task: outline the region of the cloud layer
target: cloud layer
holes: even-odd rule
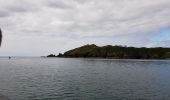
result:
[[[156,37],[165,34],[160,31],[169,29],[170,25],[170,0],[8,0],[0,0],[0,26],[3,30],[4,34],[4,43],[0,54],[3,55],[10,54],[11,51],[13,55],[40,55],[51,52],[60,52],[88,43],[95,43],[99,45],[116,44],[134,46],[157,46],[158,43],[160,47],[161,46],[170,46],[168,42],[170,39],[169,35],[164,39],[162,41],[152,40]]]

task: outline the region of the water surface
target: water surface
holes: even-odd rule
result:
[[[0,58],[0,93],[7,96],[13,100],[170,100],[170,78],[169,80],[170,72],[170,61],[166,60],[126,60],[92,59],[82,59],[60,58],[14,58],[10,59],[4,58]]]

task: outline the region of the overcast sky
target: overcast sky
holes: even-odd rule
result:
[[[72,48],[87,44],[96,44],[100,46],[107,45],[120,45],[135,46],[139,47],[143,46],[150,47],[160,46],[165,47],[170,47],[170,0],[0,0],[0,26],[3,32],[3,41],[2,46],[0,50],[0,56],[40,56],[46,55],[52,53],[56,54],[60,52],[64,52]]]

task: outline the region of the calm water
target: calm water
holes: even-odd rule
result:
[[[161,61],[129,60],[113,60],[91,59],[74,59],[66,58],[68,59],[60,58],[14,58],[10,60],[6,58],[0,58],[0,94],[6,95],[13,100],[170,100],[170,61]]]

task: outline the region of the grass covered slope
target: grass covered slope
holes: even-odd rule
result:
[[[153,48],[147,48],[143,47],[139,48],[133,47],[114,46],[109,45],[101,47],[97,46],[94,44],[90,45],[85,45],[81,47],[70,50],[64,53],[63,57],[93,57],[110,58],[117,58],[122,59],[120,58],[127,59],[163,59],[170,58],[170,48],[163,48],[159,47]]]

